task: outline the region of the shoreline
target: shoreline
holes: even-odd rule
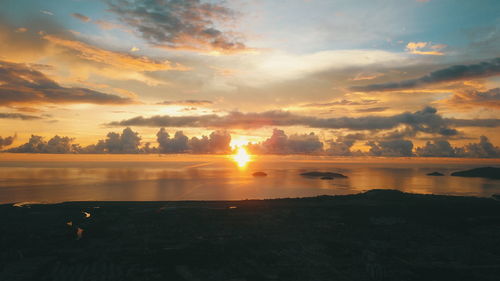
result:
[[[300,197],[265,198],[262,199],[256,198],[228,200],[146,200],[142,201],[104,200],[78,200],[72,201],[50,202],[25,201],[15,202],[0,202],[0,207],[10,206],[21,207],[39,205],[43,206],[54,205],[87,205],[85,204],[97,205],[101,204],[106,205],[119,204],[142,205],[140,204],[148,205],[163,204],[167,203],[176,204],[192,204],[199,203],[200,205],[207,204],[228,204],[241,202],[258,201],[269,201],[292,200],[311,200],[319,198],[325,198],[338,199],[343,197],[358,196],[372,192],[397,192],[411,196],[424,196],[447,197],[453,198],[457,197],[475,199],[490,199],[497,200],[498,194],[493,194],[489,196],[462,195],[458,194],[446,194],[424,193],[417,193],[407,192],[395,189],[380,189],[370,189],[361,191],[356,193],[332,195],[323,195]]]

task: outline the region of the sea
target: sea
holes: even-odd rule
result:
[[[177,155],[145,155],[35,154],[22,154],[0,153],[0,203],[32,202],[43,203],[53,203],[71,201],[174,201],[197,200],[235,200],[307,197],[325,195],[355,194],[372,189],[395,189],[412,193],[455,195],[489,197],[494,194],[500,194],[500,180],[480,178],[467,178],[451,176],[451,172],[486,166],[500,167],[500,159],[423,158],[339,157],[292,155],[254,155],[246,159],[236,159],[231,155],[193,155],[189,154]],[[301,173],[313,171],[340,173],[348,177],[329,180],[317,178],[303,177]],[[268,176],[260,177],[253,176],[254,172],[264,172]],[[445,176],[427,176],[432,172],[440,172]]]

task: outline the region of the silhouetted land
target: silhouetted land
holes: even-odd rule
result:
[[[483,167],[481,168],[477,168],[469,170],[461,171],[452,173],[451,175],[453,176],[470,177],[479,177],[493,179],[500,179],[500,168],[492,167]]]
[[[487,280],[498,280],[500,273],[500,202],[491,198],[458,197],[408,194],[397,191],[374,190],[363,194],[343,196],[324,196],[312,198],[215,202],[77,202],[19,207],[0,204],[0,280],[228,280]],[[81,239],[77,239],[77,228],[84,229]]]
[[[439,172],[431,172],[433,173],[429,173],[426,175],[431,176],[443,176],[445,175]]]

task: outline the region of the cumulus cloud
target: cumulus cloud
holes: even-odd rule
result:
[[[129,104],[134,102],[129,98],[122,97],[91,90],[86,88],[68,87],[60,86],[56,81],[52,80],[39,71],[25,64],[10,63],[4,61],[0,61],[0,105],[7,105],[29,103],[83,103],[106,104]]]
[[[274,129],[271,137],[260,143],[248,145],[249,150],[255,153],[270,154],[306,154],[321,153],[323,149],[323,143],[319,140],[318,136],[313,133],[305,134],[294,134],[288,137],[283,130]]]
[[[218,154],[222,154],[231,152],[230,144],[231,140],[231,136],[228,131],[221,130],[223,131],[215,131],[210,134],[209,137],[203,136],[200,138],[194,137],[189,140],[189,144],[190,150],[194,153],[199,153],[206,154],[204,153]]]
[[[18,113],[0,113],[0,119],[12,119],[29,120],[33,120],[42,119],[42,117],[31,115],[24,114]],[[0,90],[1,92],[1,88]]]
[[[161,128],[157,135],[157,141],[159,144],[159,152],[164,153],[182,153],[186,152],[189,148],[188,144],[189,138],[184,135],[182,131],[177,131],[172,139],[164,128]]]
[[[209,136],[193,137],[190,139],[184,135],[182,131],[177,131],[172,139],[164,127],[157,132],[157,141],[159,144],[159,153],[183,153],[188,152],[200,154],[218,154],[229,153],[231,150],[230,146],[231,138],[230,134],[226,131],[214,131]]]
[[[80,153],[109,153],[120,154],[122,153],[133,154],[142,152],[140,148],[141,138],[138,133],[127,127],[121,133],[111,132],[108,133],[105,140],[99,140],[96,144],[85,147],[80,149]]]
[[[73,138],[65,137],[55,136],[48,141],[48,142],[43,139],[43,137],[32,134],[28,142],[22,145],[8,150],[9,152],[20,153],[51,153],[56,154],[71,153],[75,153],[79,151],[76,148],[72,143],[74,139]]]
[[[209,100],[179,100],[177,101],[165,101],[157,103],[157,104],[162,105],[173,105],[192,106],[205,106],[213,104],[213,102]]]
[[[402,157],[408,157],[413,156],[413,143],[409,140],[399,139],[399,140],[377,141],[379,142],[371,141],[367,142],[366,145],[370,146],[369,153],[374,156]]]
[[[414,112],[406,112],[390,116],[339,117],[337,118],[322,118],[298,115],[290,112],[280,111],[270,111],[259,113],[250,113],[232,112],[221,116],[213,114],[206,115],[176,116],[155,116],[147,118],[140,116],[126,120],[108,123],[111,126],[135,126],[158,127],[187,127],[218,128],[227,129],[231,128],[248,129],[254,129],[269,126],[302,126],[314,128],[337,129],[366,130],[385,130],[397,128],[402,126],[405,127],[405,134],[413,136],[418,133],[437,134],[443,136],[450,136],[457,135],[459,131],[449,126],[466,127],[496,127],[500,126],[500,119],[452,119],[444,118],[438,114],[436,109],[432,107],[427,107],[422,110]]]
[[[0,136],[0,149],[4,149],[3,148],[12,144],[16,137],[16,135],[12,136],[9,136],[4,138]]]
[[[327,140],[326,143],[328,147],[325,151],[327,155],[341,156],[363,155],[363,152],[359,151],[351,151],[352,146],[354,145],[356,141],[361,140],[365,140],[367,135],[359,133],[355,134],[349,134],[344,136],[340,136],[335,140]]]
[[[203,3],[199,0],[191,0],[181,1],[169,0],[147,1],[119,0],[107,0],[109,10],[117,15],[122,22],[130,26],[143,38],[153,45],[165,48],[201,51],[215,51],[227,53],[244,51],[247,49],[244,43],[231,32],[226,32],[216,27],[218,23],[232,21],[236,13],[221,4],[210,2]]]
[[[500,157],[500,148],[493,145],[486,136],[481,136],[478,143],[470,143],[465,146],[458,152],[463,156],[467,157],[480,158],[496,158]]]
[[[448,141],[444,140],[436,140],[434,141],[429,141],[422,147],[417,147],[416,149],[416,153],[418,156],[427,157],[455,157],[457,154],[456,149],[453,147],[451,145]]]
[[[431,142],[427,142],[424,147],[417,147],[415,151],[418,156],[425,157],[456,157],[479,158],[496,158],[500,157],[500,148],[492,144],[486,136],[481,136],[478,143],[469,143],[462,147],[453,147],[448,141],[444,140],[436,140]]]
[[[364,86],[357,86],[351,87],[352,90],[359,91],[380,91],[397,90],[414,88],[430,84],[467,79],[494,76],[500,74],[500,58],[496,58],[491,60],[481,62],[476,64],[462,65],[455,65],[432,72],[424,76],[414,79],[404,80],[399,82],[395,82],[378,84],[372,84]]]
[[[486,136],[481,136],[479,142],[466,144],[462,147],[453,147],[448,141],[440,139],[427,142],[423,147],[414,148],[412,141],[404,139],[386,139],[359,133],[340,136],[335,140],[326,141],[327,148],[323,149],[324,145],[314,133],[304,134],[294,134],[289,136],[282,130],[274,129],[272,136],[262,142],[254,144],[248,144],[247,148],[251,153],[260,154],[306,154],[344,156],[364,156],[407,157],[413,156],[428,157],[458,157],[481,158],[500,158],[500,148],[492,144]],[[114,153],[118,154],[127,153],[187,153],[210,154],[226,154],[231,152],[230,144],[232,136],[226,131],[214,131],[208,136],[187,138],[182,131],[177,131],[172,139],[163,127],[157,134],[158,148],[151,147],[150,143],[146,143],[141,147],[141,138],[138,133],[126,127],[121,133],[109,132],[104,140],[100,140],[95,144],[83,147],[73,142],[75,138],[55,136],[46,142],[42,136],[32,135],[28,142],[5,151],[19,153]],[[369,151],[351,150],[354,143],[363,140],[370,147]],[[0,137],[0,148],[11,145],[16,135],[4,138]]]
[[[71,15],[75,18],[81,21],[85,22],[89,22],[91,21],[91,17],[90,19],[89,17],[79,13],[72,13]]]

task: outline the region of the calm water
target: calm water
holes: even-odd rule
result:
[[[124,200],[128,201],[169,200],[221,200],[296,197],[356,193],[374,188],[397,189],[409,192],[462,195],[487,196],[500,192],[500,181],[476,178],[444,177],[429,177],[426,173],[437,171],[448,174],[454,171],[485,166],[500,166],[500,160],[443,159],[379,158],[343,158],[300,156],[257,156],[241,168],[230,156],[170,155],[165,156],[151,155],[29,155],[0,154],[0,203],[31,201],[40,202],[51,202],[93,200]],[[326,171],[337,172],[347,175],[347,179],[323,180],[306,178],[298,175],[306,171]],[[267,172],[268,177],[256,178],[251,175],[256,171]]]

